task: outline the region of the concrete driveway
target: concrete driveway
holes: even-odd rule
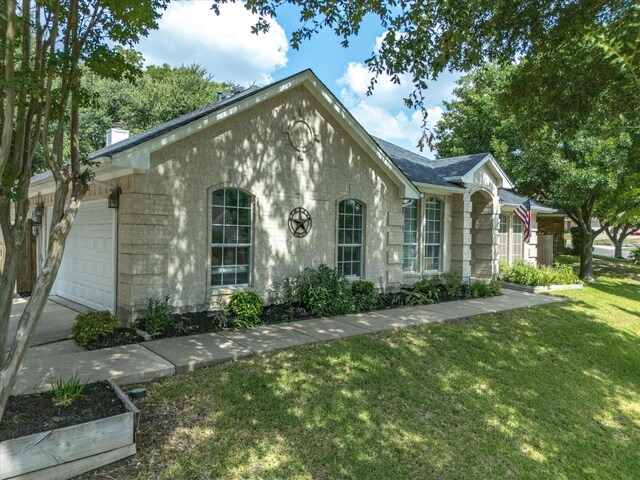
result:
[[[41,345],[68,339],[71,338],[71,328],[77,314],[88,310],[81,306],[64,300],[53,297],[46,304],[42,315],[33,338],[31,346]],[[20,298],[14,299],[10,318],[9,329],[10,335],[14,336],[20,316],[27,304],[28,299]]]

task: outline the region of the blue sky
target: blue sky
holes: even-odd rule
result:
[[[404,108],[403,99],[413,89],[409,81],[397,86],[382,78],[372,96],[365,95],[371,76],[364,65],[364,60],[369,57],[385,31],[373,17],[366,18],[359,35],[351,39],[349,48],[342,48],[340,41],[331,31],[324,31],[302,44],[299,50],[293,50],[288,43],[291,33],[299,25],[296,10],[290,7],[280,11],[269,32],[258,36],[251,34],[250,29],[256,19],[239,4],[222,5],[220,18],[210,8],[211,2],[204,0],[173,2],[164,14],[157,30],[137,46],[148,64],[168,64],[174,66],[197,63],[205,67],[217,81],[233,81],[242,85],[256,84],[263,85],[309,68],[330,88],[370,133],[414,151],[420,136],[421,113]],[[427,107],[431,125],[442,115],[443,101],[451,99],[451,92],[459,74],[443,74],[427,91]],[[433,156],[430,152],[425,151],[422,155]]]

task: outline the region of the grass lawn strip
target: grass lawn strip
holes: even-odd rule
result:
[[[637,478],[640,469],[640,288],[640,268],[597,259],[601,273],[613,275],[579,290],[561,292],[570,302],[508,312],[313,345],[265,355],[148,384],[148,396],[137,404],[142,411],[142,452],[132,461],[121,462],[90,478],[321,478],[617,478]]]

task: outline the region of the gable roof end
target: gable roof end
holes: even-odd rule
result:
[[[149,169],[151,153],[256,105],[297,86],[304,85],[317,100],[350,135],[355,141],[398,186],[400,197],[409,198],[419,198],[419,192],[398,166],[389,158],[351,114],[316,76],[309,68],[301,72],[261,88],[250,88],[199,110],[182,116],[125,140],[99,150],[88,156],[92,160],[115,166],[142,169]]]
[[[514,188],[515,186],[501,167],[490,153],[481,153],[476,154],[436,159],[430,162],[436,172],[448,181],[469,184],[473,182],[473,177],[476,172],[485,165],[498,177],[501,183],[498,186],[502,188]]]

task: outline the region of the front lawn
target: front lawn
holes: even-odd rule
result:
[[[137,404],[142,410],[142,445],[136,458],[113,466],[93,478],[181,478],[192,479],[237,478],[355,478],[359,479],[424,478],[545,478],[634,479],[640,475],[640,283],[628,278],[603,278],[581,290],[559,292],[570,298],[569,302],[321,344],[256,357],[147,384],[148,396]],[[639,267],[629,272],[640,276]]]

